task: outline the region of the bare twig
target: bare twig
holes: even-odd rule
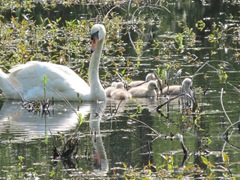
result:
[[[161,137],[161,134],[157,131],[142,121],[139,120],[134,118],[132,118],[130,119],[138,122],[149,128],[151,130],[158,136],[156,137]]]
[[[126,79],[125,81],[117,71],[116,73],[117,75],[121,81],[122,82],[123,82],[126,89],[128,89],[128,84],[127,86]]]
[[[193,80],[195,76],[196,78],[196,76],[201,69],[207,65],[217,71],[220,71],[218,69],[208,63],[218,62],[221,63],[225,63],[229,65],[230,66],[235,70],[236,69],[232,66],[233,65],[229,63],[229,62],[221,60],[210,60],[212,61],[207,61],[196,71],[192,77]]]
[[[19,95],[21,98],[22,102],[24,102],[24,99],[20,92],[18,92],[18,91],[6,77],[6,80],[13,88]]]
[[[230,125],[225,131],[222,135],[225,135],[229,130],[231,128],[237,124],[240,124],[240,120],[238,120],[238,121]]]
[[[140,11],[145,8],[156,9],[160,10],[164,9],[165,10],[169,13],[171,13],[170,10],[169,10],[165,7],[159,5],[153,4],[148,4],[150,5],[145,5],[141,6],[135,10],[133,14],[132,15],[132,19],[131,19],[133,23],[135,16],[135,15],[138,11],[142,12]]]
[[[70,106],[71,110],[78,116],[78,115],[77,111],[73,108],[72,104],[65,98],[67,97],[64,97],[64,96],[61,92],[56,89],[55,92],[57,92],[63,99],[66,104]]]
[[[133,48],[135,52],[137,52],[136,47],[133,41],[131,36],[131,32],[129,30],[128,32],[128,36]]]
[[[233,88],[236,92],[240,93],[240,91],[237,87],[232,84],[228,82],[226,83],[228,84],[233,87]]]
[[[223,95],[223,87],[221,90],[220,101],[223,111],[226,117],[232,126],[232,123],[225,110],[222,99]]]

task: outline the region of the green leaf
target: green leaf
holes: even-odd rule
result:
[[[205,28],[206,25],[204,21],[203,20],[199,20],[195,25],[196,28],[201,31]]]
[[[51,171],[49,176],[52,178],[55,174],[55,171],[53,170]]]
[[[137,106],[137,113],[142,113],[142,109],[143,109],[141,105],[139,103]]]
[[[48,76],[44,75],[43,80],[44,87],[46,85],[47,81],[47,77]]]
[[[202,156],[201,155],[201,159],[204,164],[208,166],[208,168],[211,168],[215,166],[209,161],[208,160],[206,157]]]
[[[19,162],[23,162],[24,158],[23,156],[18,156],[18,158]]]
[[[85,120],[82,115],[81,112],[79,115],[78,113],[79,125],[80,127],[84,121],[85,123]]]
[[[222,154],[223,162],[224,162],[228,164],[229,162],[229,156],[225,153]]]
[[[207,165],[209,164],[209,161],[207,160],[208,159],[203,156],[201,156],[201,159],[204,164]]]
[[[31,167],[26,170],[33,172],[34,172],[34,168]]]

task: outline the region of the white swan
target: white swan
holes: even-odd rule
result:
[[[190,78],[185,78],[182,83],[182,85],[175,85],[167,86],[162,90],[162,94],[165,95],[178,95],[182,93],[187,93],[191,95],[192,89],[191,91],[192,81]]]
[[[91,50],[93,51],[89,67],[89,82],[90,86],[81,78],[73,71],[69,68],[64,66],[46,62],[29,62],[25,64],[16,66],[10,70],[10,74],[6,74],[0,70],[0,88],[5,96],[9,99],[37,100],[43,100],[45,96],[44,95],[44,83],[43,85],[44,74],[47,78],[46,89],[46,98],[50,99],[53,97],[55,101],[64,101],[63,97],[70,101],[78,101],[80,97],[80,99],[84,101],[104,101],[106,98],[105,92],[100,82],[99,77],[99,67],[100,59],[106,34],[106,31],[104,26],[100,24],[95,24],[91,30],[91,35],[92,43]]]
[[[149,97],[155,98],[157,95],[157,91],[155,90],[158,90],[157,84],[155,80],[152,80],[148,82],[148,86],[147,87],[143,86],[134,87],[130,89],[129,90],[129,91],[131,94],[133,98],[151,98]]]

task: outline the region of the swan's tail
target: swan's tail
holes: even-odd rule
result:
[[[11,83],[8,79],[8,75],[5,73],[0,69],[0,88],[2,91],[2,92],[7,98],[12,99],[22,99],[21,95],[20,94],[16,89]]]

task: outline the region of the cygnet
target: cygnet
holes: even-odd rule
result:
[[[117,82],[112,82],[111,86],[107,87],[105,90],[106,96],[109,97],[110,97],[111,92],[116,89]]]
[[[121,82],[120,82],[116,85],[116,89],[111,92],[110,95],[112,99],[117,100],[123,100],[130,99],[132,96],[128,91],[124,89],[124,84]]]
[[[165,95],[178,95],[182,93],[186,93],[191,94],[192,90],[191,91],[192,84],[192,80],[189,78],[185,78],[182,83],[182,85],[175,85],[167,86],[162,90],[162,94]]]
[[[141,86],[131,88],[129,91],[132,95],[133,98],[151,98],[149,97],[155,98],[157,95],[157,91],[158,89],[157,84],[155,80],[153,80],[148,82],[148,86],[147,87]]]

